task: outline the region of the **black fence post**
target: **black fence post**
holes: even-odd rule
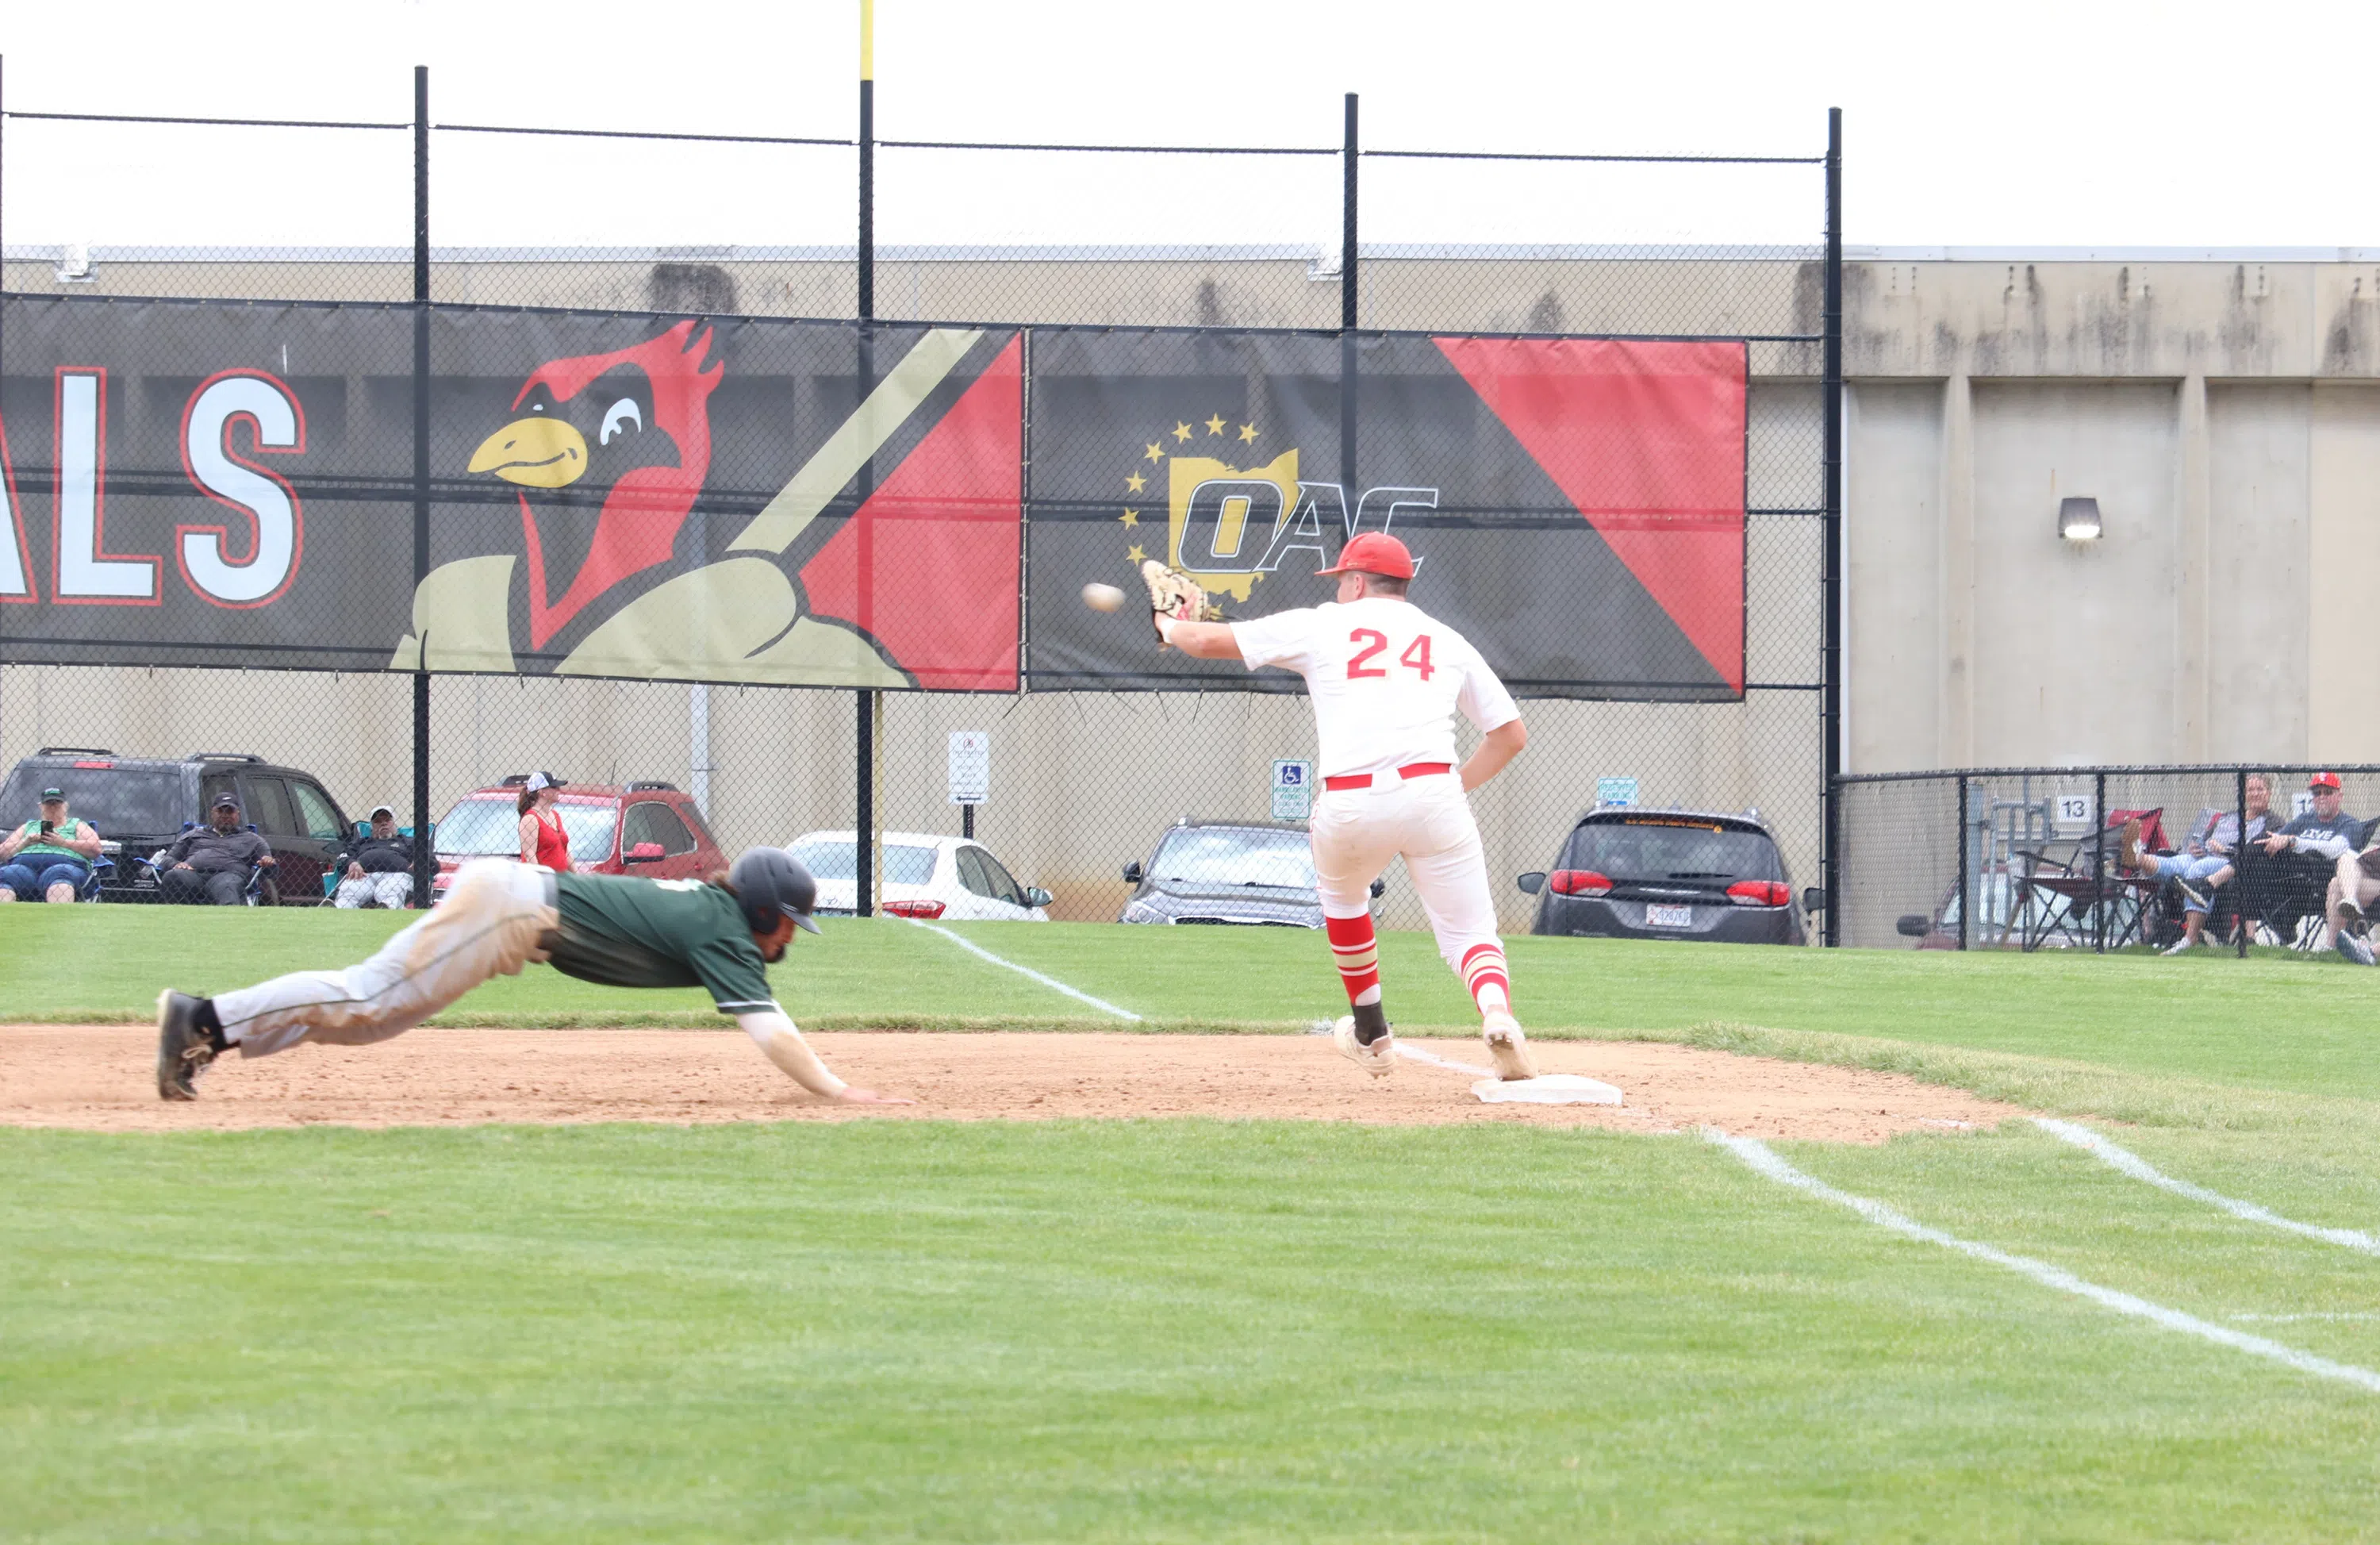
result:
[[[2233,873],[2231,884],[2237,918],[2237,957],[2244,960],[2247,956],[2254,920],[2251,911],[2246,872],[2247,848],[2247,817],[2245,809],[2245,787],[2248,772],[2243,767],[2235,771],[2235,811],[2238,823],[2231,863]]]
[[[2104,770],[2095,773],[2093,808],[2095,823],[2093,877],[2095,953],[2104,954],[2106,949],[2107,916],[2112,893],[2106,870],[2104,847],[2107,826],[2107,778]]]
[[[412,410],[413,418],[413,572],[416,592],[429,573],[430,395],[429,92],[427,66],[417,66],[414,76],[414,302]],[[417,666],[413,681],[413,806],[414,856],[413,905],[419,908],[430,906],[436,865],[431,817],[431,684],[426,631],[417,630]]]
[[[1959,950],[1969,949],[1972,906],[1970,864],[1969,780],[1963,772],[1957,776],[1958,860],[1957,865],[1959,904]],[[1829,890],[1828,922],[1829,935],[1834,931],[1839,898]]]
[[[858,108],[858,218],[856,252],[857,316],[864,325],[874,316],[872,0],[861,0],[861,60]],[[874,844],[874,691],[863,688],[856,691],[856,769],[855,916],[872,917]],[[859,345],[862,363],[856,395],[863,405],[872,383],[872,340],[863,324]],[[872,491],[873,459],[871,456],[860,489],[861,503]]]
[[[1351,91],[1344,97],[1344,134],[1342,151],[1342,205],[1341,314],[1340,477],[1346,487],[1350,511],[1359,509],[1362,487],[1357,473],[1359,389],[1359,359],[1354,330],[1359,321],[1358,258],[1358,96]]]
[[[1840,943],[1839,908],[1832,904],[1838,883],[1837,868],[1840,853],[1836,780],[1841,770],[1841,608],[1842,517],[1840,486],[1843,450],[1842,299],[1842,116],[1840,108],[1829,108],[1826,175],[1826,240],[1823,329],[1824,607],[1822,657],[1821,788],[1825,887],[1829,902],[1824,931],[1824,943],[1830,948]],[[1961,842],[1962,866],[1966,840],[1962,820]],[[1963,818],[1965,783],[1961,778],[1961,806]],[[1962,907],[1962,946],[1966,932]]]
[[[1345,93],[1342,170],[1342,330],[1352,330],[1359,326],[1358,183],[1359,138],[1357,92]]]

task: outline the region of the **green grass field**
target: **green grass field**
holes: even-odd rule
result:
[[[953,1539],[2338,1540],[2380,1538],[2380,1393],[2146,1323],[1774,1184],[1694,1136],[1154,1122],[265,1131],[131,1137],[0,1129],[0,1538],[35,1539]],[[2380,1231],[2380,977],[2324,958],[2124,960],[1645,946],[1512,940],[1523,1013],[1538,1035],[1643,1036],[1902,1070],[2087,1121],[2168,1173],[2314,1225]],[[2140,1183],[2020,1122],[1989,1133],[1908,1137],[1879,1149],[1777,1145],[1803,1172],[1936,1228],[2332,1362],[2380,1370],[2380,1257],[2257,1225]],[[160,985],[208,990],[360,955],[398,918],[100,907],[0,914],[0,1020],[141,1018]],[[1172,1029],[1290,1029],[1331,1011],[1336,988],[1318,940],[1284,931],[984,924],[963,931],[981,946]],[[916,927],[846,921],[796,945],[777,986],[804,1024],[1130,1027]],[[716,1024],[697,996],[605,993],[535,967],[460,1004],[455,1019],[556,1026],[655,1017]],[[1463,1024],[1463,1000],[1424,936],[1390,935],[1383,967],[1402,1025]]]

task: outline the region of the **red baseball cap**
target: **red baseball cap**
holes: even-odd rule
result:
[[[2332,790],[2341,789],[2341,782],[2337,772],[2315,772],[2310,779],[2308,788],[2326,788]]]
[[[1416,573],[1410,551],[1400,540],[1384,532],[1365,532],[1345,543],[1337,565],[1318,572],[1318,577],[1351,572],[1361,572],[1410,580]]]

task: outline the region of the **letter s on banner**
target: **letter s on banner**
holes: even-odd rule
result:
[[[185,578],[206,601],[227,607],[254,607],[275,600],[295,576],[303,550],[302,507],[291,486],[280,476],[236,458],[227,443],[234,423],[248,421],[257,453],[299,454],[306,448],[302,407],[287,385],[262,371],[225,371],[201,383],[186,409],[182,429],[183,466],[193,482],[211,498],[247,516],[253,532],[244,557],[232,555],[229,529],[223,526],[178,525],[176,533],[176,556]]]

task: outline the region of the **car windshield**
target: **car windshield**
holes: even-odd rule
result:
[[[435,842],[438,854],[455,857],[493,856],[517,857],[520,851],[519,815],[515,798],[488,796],[466,797],[449,809],[438,824]],[[600,863],[611,858],[618,807],[612,804],[574,803],[566,798],[556,807],[568,838],[573,863]]]
[[[1587,822],[1573,833],[1562,867],[1597,871],[1617,882],[1706,882],[1721,884],[1745,879],[1775,879],[1779,873],[1772,842],[1763,833],[1686,818],[1637,818],[1621,821]]]
[[[54,765],[15,768],[0,794],[0,827],[13,829],[26,820],[37,820],[40,791],[55,785],[67,796],[69,817],[89,821],[104,837],[122,835],[170,835],[194,816],[183,804],[181,775],[175,769],[85,768]]]
[[[1304,832],[1235,827],[1184,827],[1168,833],[1148,870],[1152,879],[1210,885],[1259,886],[1312,890],[1318,885],[1309,842]]]
[[[791,845],[787,851],[820,881],[852,881],[857,878],[854,842],[850,839],[806,839]],[[921,886],[929,883],[934,871],[937,849],[915,845],[894,844],[884,846],[885,883]]]

